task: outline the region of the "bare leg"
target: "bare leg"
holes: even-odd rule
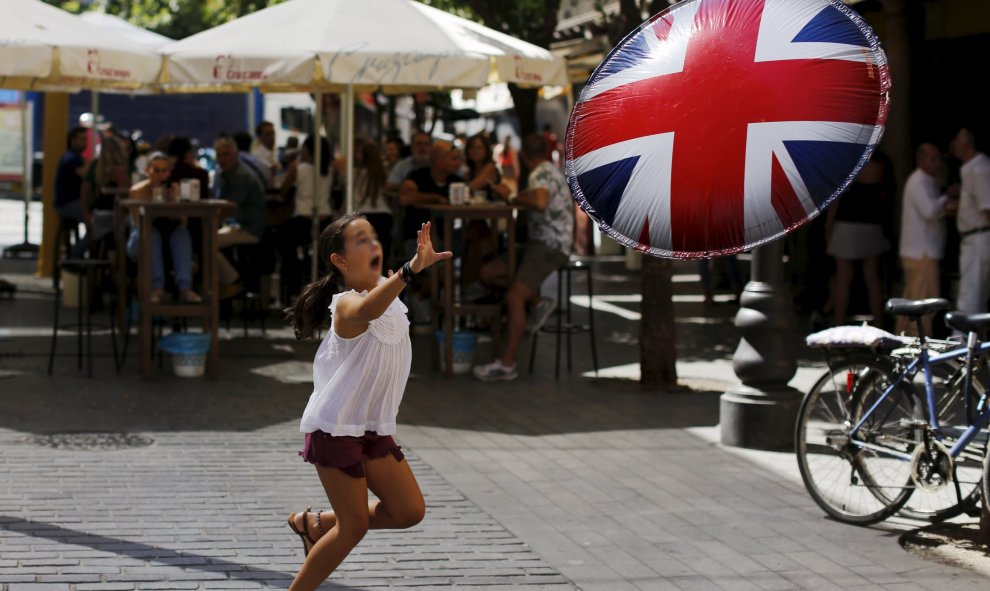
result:
[[[503,366],[515,366],[517,353],[523,339],[527,322],[526,303],[533,300],[538,296],[533,291],[523,284],[518,282],[513,282],[506,295],[507,317],[507,337],[506,348],[502,360]]]
[[[834,325],[838,326],[844,324],[846,320],[854,269],[854,262],[850,260],[840,259],[836,259],[836,264],[835,287],[833,294],[834,316]]]
[[[880,327],[883,323],[883,305],[882,290],[879,269],[879,256],[874,256],[868,258],[863,261],[863,273],[868,295],[869,305],[873,319],[873,325]]]
[[[369,528],[367,481],[363,478],[354,478],[337,469],[317,467],[317,471],[334,511],[336,522],[314,545],[289,589],[293,591],[307,591],[316,589],[337,567],[364,536]]]
[[[363,537],[368,529],[404,529],[418,524],[425,516],[425,501],[407,461],[397,461],[393,455],[365,462],[366,478],[353,478],[336,469],[316,468],[335,511],[320,514],[320,523],[327,534],[321,535],[316,525],[316,513],[309,513],[310,535],[317,540],[289,591],[316,589],[339,565]],[[379,500],[369,501],[366,494],[369,487]],[[302,513],[295,516],[297,528],[302,528]]]
[[[380,500],[368,500],[369,529],[402,529],[411,527],[421,521],[425,512],[425,502],[416,480],[407,462],[397,460],[391,455],[382,458],[371,460],[365,463],[367,486]],[[319,525],[328,533],[336,524],[336,516],[333,511],[321,511],[317,525],[317,513],[310,511],[308,515],[308,533],[315,540],[319,540],[322,535]],[[304,532],[303,513],[299,511],[294,518],[297,529]]]
[[[417,482],[406,460],[400,461],[390,454],[384,457],[367,461],[364,465],[369,489],[377,496],[379,500],[369,502],[370,529],[405,529],[420,523],[425,515],[425,502]]]
[[[481,282],[486,286],[504,289],[508,286],[508,268],[506,262],[499,258],[495,258],[482,266],[479,274]]]

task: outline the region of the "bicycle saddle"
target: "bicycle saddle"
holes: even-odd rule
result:
[[[912,317],[916,317],[948,309],[950,304],[945,298],[930,298],[922,300],[913,300],[898,298],[890,298],[886,304],[886,310],[892,314]]]
[[[979,332],[990,328],[990,313],[985,313],[967,314],[957,311],[946,313],[945,320],[946,324],[952,328],[964,332]]]

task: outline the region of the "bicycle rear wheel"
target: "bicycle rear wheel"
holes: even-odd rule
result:
[[[858,525],[867,525],[879,522],[898,511],[911,494],[910,463],[880,451],[861,447],[856,441],[860,441],[901,453],[909,453],[914,444],[901,440],[905,426],[904,419],[914,420],[917,408],[910,390],[898,388],[868,418],[854,442],[849,436],[850,430],[891,384],[892,365],[877,357],[848,359],[835,365],[809,390],[800,407],[795,436],[796,453],[802,478],[811,496],[828,515],[842,522]]]
[[[927,486],[916,486],[914,492],[899,512],[904,517],[938,522],[955,516],[976,506],[981,496],[980,485],[983,472],[983,459],[987,439],[985,430],[954,459],[952,472],[945,483],[933,482]],[[965,409],[962,365],[958,363],[942,363],[931,367],[937,412],[942,439],[941,443],[950,450],[969,425]],[[983,393],[983,387],[978,380],[973,380],[970,402],[974,406]],[[923,372],[919,373],[914,382],[915,391],[920,397],[925,391]],[[922,406],[927,410],[927,402]]]

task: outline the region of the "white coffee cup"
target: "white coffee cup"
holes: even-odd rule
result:
[[[468,184],[461,182],[450,183],[449,190],[449,200],[452,205],[463,205],[465,202],[469,191]]]
[[[180,182],[180,192],[179,197],[180,201],[191,201],[191,186],[190,179],[182,179]]]
[[[192,179],[186,179],[182,182],[188,181],[189,191],[189,201],[195,202],[200,200],[200,180],[194,178]]]

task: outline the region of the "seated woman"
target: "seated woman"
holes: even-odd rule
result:
[[[484,192],[488,201],[497,201],[505,198],[511,193],[511,189],[503,180],[493,158],[493,150],[487,138],[481,134],[476,134],[468,139],[465,149],[468,173],[466,177],[471,193]]]
[[[466,143],[465,150],[467,173],[466,178],[472,195],[483,193],[486,200],[492,202],[505,200],[513,190],[504,182],[494,160],[491,144],[485,136],[479,133],[470,137]],[[488,224],[482,220],[472,220],[467,229],[465,237],[467,245],[463,264],[464,298],[468,300],[481,298],[488,294],[488,290],[483,288],[479,283],[481,266],[497,252],[496,244]]]
[[[175,281],[182,301],[197,303],[202,301],[199,295],[192,290],[192,250],[191,237],[184,220],[159,219],[152,229],[151,242],[151,275],[152,291],[149,298],[151,303],[160,303],[164,294],[164,264],[162,248],[163,234],[168,234],[171,260],[175,273]],[[165,182],[169,177],[171,170],[168,158],[163,152],[155,152],[149,156],[146,171],[147,178],[131,187],[129,194],[130,200],[153,201],[160,195],[163,200],[176,201],[176,192],[165,186]],[[128,256],[135,261],[139,260],[140,235],[138,215],[136,209],[131,212],[130,222],[131,228],[126,249]]]

